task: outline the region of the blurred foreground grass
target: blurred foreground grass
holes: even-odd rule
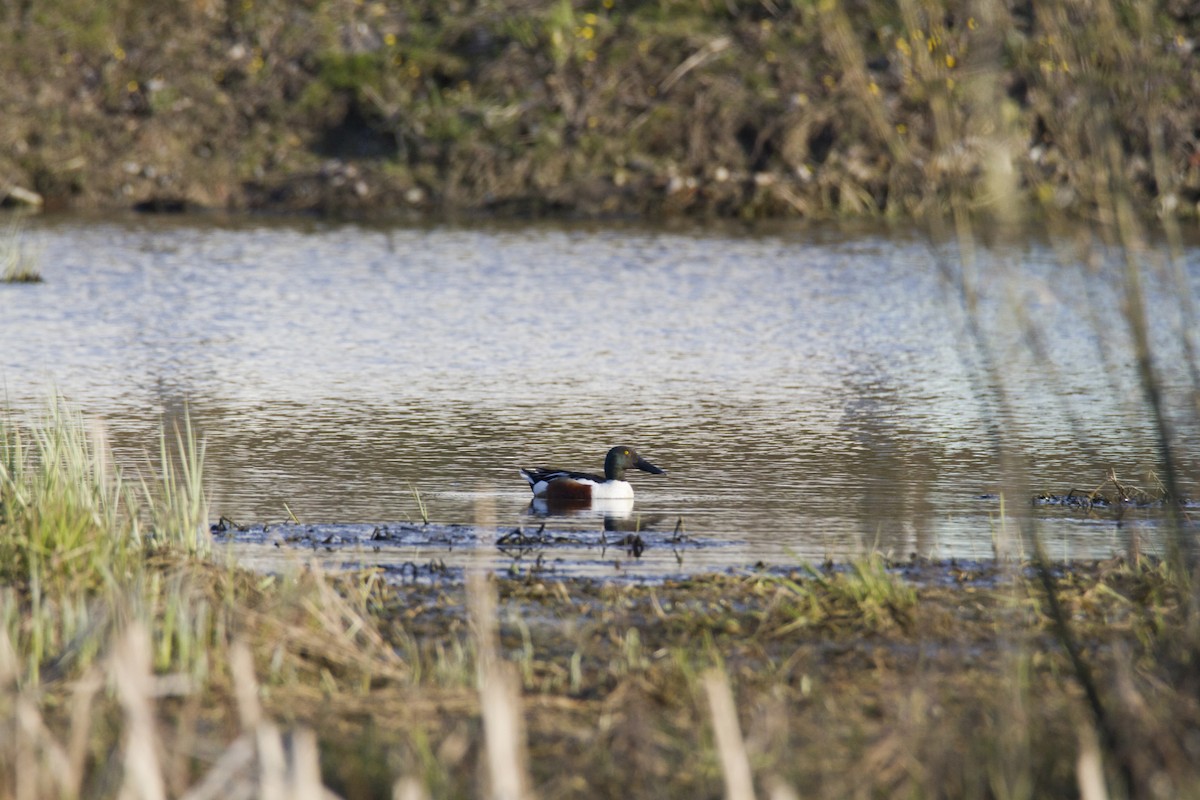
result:
[[[0,788],[8,797],[319,796],[322,784],[345,796],[738,796],[749,785],[765,796],[1200,796],[1200,624],[1194,591],[1195,532],[1181,516],[1166,528],[1167,559],[1067,565],[914,565],[905,577],[873,556],[842,568],[691,580],[654,587],[493,579],[427,586],[389,586],[376,573],[257,575],[225,563],[208,542],[202,443],[191,430],[164,432],[148,475],[126,475],[113,464],[101,425],[56,402],[39,423],[0,420]],[[1194,364],[1194,314],[1176,217],[1194,216],[1200,195],[1195,17],[1184,6],[1091,0],[1022,6],[993,3],[610,4],[290,2],[87,3],[57,0],[0,7],[0,106],[0,176],[65,204],[108,206],[174,198],[210,206],[320,209],[355,213],[391,209],[723,214],[739,216],[878,214],[921,217],[940,245],[938,266],[968,320],[979,318],[974,249],[981,223],[1037,220],[1054,229],[1066,263],[1084,272],[1115,257],[1139,384],[1159,435],[1166,498],[1178,499],[1173,437],[1149,340],[1142,282],[1150,268],[1177,280],[1182,348]],[[992,343],[973,328],[981,380],[1009,392]],[[991,426],[1009,478],[1030,471],[997,423]],[[1143,221],[1160,216],[1167,246],[1148,246]],[[1047,347],[1035,319],[1024,320],[1029,346]]]
[[[244,572],[211,552],[205,528],[202,445],[192,430],[164,436],[152,475],[132,479],[113,466],[100,426],[58,403],[35,425],[2,424],[0,455],[0,797],[322,796],[322,785],[346,797],[595,796],[713,797],[748,786],[769,797],[938,796],[976,797],[1103,796],[1191,796],[1200,791],[1199,621],[1187,575],[1154,559],[1051,566],[1044,587],[1025,564],[1003,560],[981,565],[915,563],[897,571],[874,555],[846,565],[629,587],[585,581],[470,579],[464,584],[392,585],[373,572],[329,577],[308,569],[272,576]],[[1068,647],[1083,664],[1097,695],[1089,698]]]

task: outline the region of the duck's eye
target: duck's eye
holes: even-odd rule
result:
[[[624,455],[629,455],[629,450],[625,450],[624,453]]]

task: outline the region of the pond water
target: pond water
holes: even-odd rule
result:
[[[1124,316],[1119,254],[1081,264],[1050,242],[1020,241],[983,246],[974,256],[979,305],[965,312],[956,255],[907,232],[806,227],[751,233],[735,229],[657,229],[628,225],[497,225],[382,228],[303,222],[65,218],[31,219],[21,238],[46,278],[41,285],[0,285],[0,376],[9,410],[36,417],[55,390],[103,424],[120,460],[141,468],[163,422],[172,426],[187,412],[205,440],[212,515],[262,527],[220,537],[245,559],[268,567],[289,552],[318,552],[333,563],[511,563],[494,541],[516,529],[557,533],[571,544],[521,547],[522,564],[538,556],[561,574],[658,574],[852,556],[875,548],[899,557],[986,558],[1015,531],[1037,529],[1055,557],[1104,557],[1128,547],[1131,536],[1154,548],[1161,521],[1155,509],[1132,509],[1122,516],[1030,506],[1033,493],[1096,489],[1109,472],[1148,488],[1160,463]],[[1183,344],[1193,335],[1189,304],[1200,286],[1200,248],[1190,247],[1171,265],[1144,254],[1153,343],[1187,492],[1193,497],[1200,470],[1194,384]],[[669,475],[632,474],[635,507],[605,520],[602,514],[543,518],[533,513],[518,467],[543,465],[601,472],[605,450],[617,443],[633,445]],[[619,527],[645,533],[643,552],[614,545]],[[423,536],[403,524],[420,518],[418,495],[432,523]],[[382,525],[405,535],[370,536]],[[292,512],[304,525],[283,525]]]

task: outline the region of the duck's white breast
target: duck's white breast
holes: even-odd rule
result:
[[[631,484],[625,481],[606,481],[592,486],[592,498],[600,500],[610,499],[608,500],[633,499],[634,493]]]

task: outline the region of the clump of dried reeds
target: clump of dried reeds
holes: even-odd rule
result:
[[[203,446],[188,423],[175,435],[173,452],[162,435],[156,474],[129,481],[113,463],[102,428],[57,399],[40,421],[24,426],[7,417],[0,419],[0,706],[14,711],[0,738],[0,788],[16,797],[89,795],[114,779],[127,797],[155,798],[188,793],[190,797],[220,797],[237,785],[250,797],[322,797],[314,735],[300,726],[286,735],[263,717],[258,702],[259,684],[246,646],[233,637],[234,630],[298,639],[320,650],[330,666],[351,669],[374,657],[367,626],[343,598],[319,580],[291,590],[312,605],[293,607],[292,616],[263,617],[238,604],[270,601],[256,583],[212,561],[202,476]],[[228,690],[236,696],[242,732],[207,771],[195,775],[186,755],[165,750],[161,703],[196,704],[215,701]],[[391,676],[387,655],[369,670]],[[109,764],[95,760],[120,741]],[[106,682],[113,687],[116,706],[100,691]]]
[[[0,283],[40,283],[43,279],[35,259],[21,243],[22,231],[19,217],[14,217],[6,229],[0,233]]]

